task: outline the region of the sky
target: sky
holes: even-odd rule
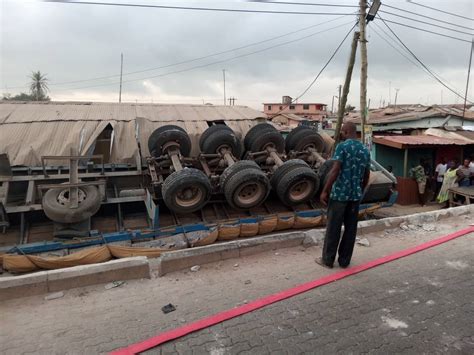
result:
[[[16,94],[28,91],[29,74],[37,69],[48,76],[51,99],[59,101],[93,101],[118,102],[119,92],[120,57],[123,52],[123,73],[122,102],[158,103],[223,104],[224,93],[223,70],[225,69],[225,89],[227,99],[234,96],[236,105],[246,105],[262,111],[264,102],[280,102],[283,95],[297,97],[306,89],[356,22],[356,7],[330,7],[255,3],[237,0],[209,1],[114,0],[119,3],[303,12],[303,15],[223,12],[52,3],[33,0],[0,0],[0,93]],[[416,56],[452,88],[464,96],[472,35],[473,31],[459,26],[474,28],[474,22],[447,14],[431,10],[403,0],[385,0],[382,5],[380,14],[384,19],[403,23],[465,40],[461,41],[389,23],[390,27]],[[464,102],[424,72],[408,53],[400,54],[402,50],[381,19],[376,19],[367,26],[368,66],[368,96],[371,108],[394,102],[397,93],[397,103],[444,104]],[[323,102],[330,108],[339,86],[343,84],[349,55],[352,33],[312,87],[298,102]],[[413,0],[417,3],[474,18],[474,2],[470,0]],[[347,103],[358,107],[360,94],[360,54],[358,52]],[[296,2],[358,5],[358,0],[321,1],[317,0],[300,0]],[[456,32],[394,16],[387,12],[432,23],[466,33]],[[471,74],[469,97],[474,100],[474,81]],[[405,11],[435,18],[455,25],[437,22]],[[307,12],[329,12],[349,15],[314,15]],[[396,10],[385,5],[394,6],[407,11]],[[113,2],[109,0],[96,0],[100,2]]]

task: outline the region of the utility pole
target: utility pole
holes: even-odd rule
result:
[[[469,59],[468,72],[466,86],[464,101],[463,111],[462,124],[463,126],[464,124],[465,114],[466,108],[467,98],[469,86],[470,72],[471,68],[472,58],[474,47],[474,39],[473,37],[471,44],[470,58]]]
[[[400,89],[395,88],[396,93],[395,96],[395,101],[394,103],[395,107],[395,111],[397,108],[397,101],[398,93]]]
[[[360,11],[359,20],[361,55],[361,70],[360,87],[360,91],[361,133],[361,141],[364,142],[365,134],[365,130],[367,115],[367,78],[368,72],[367,54],[366,27],[366,15],[367,5],[366,0],[359,0]]]
[[[351,47],[351,51],[348,65],[343,89],[342,94],[339,101],[339,105],[337,121],[335,131],[335,137],[334,135],[335,142],[333,148],[333,152],[340,139],[340,133],[344,114],[344,110],[347,102],[347,97],[349,92],[351,79],[353,70],[359,37],[359,32],[354,32],[354,34]]]
[[[121,53],[121,61],[120,76],[120,80],[119,97],[119,103],[121,103],[122,87],[122,82],[123,66],[123,53]]]
[[[225,73],[225,69],[221,70],[223,71],[223,80],[224,96],[224,105],[226,105],[226,88]]]
[[[339,85],[338,88],[339,92],[338,101],[338,105],[340,105],[341,101],[341,95],[342,85]],[[339,112],[339,109],[338,110]]]

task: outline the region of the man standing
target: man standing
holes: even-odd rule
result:
[[[441,162],[436,166],[435,171],[436,186],[435,195],[434,193],[433,201],[435,200],[441,189],[441,187],[443,183],[444,176],[446,172],[447,168],[447,162],[446,158],[443,157]]]
[[[420,163],[416,166],[411,169],[410,170],[410,176],[416,180],[418,187],[419,197],[421,206],[425,206],[425,193],[426,187],[427,177],[425,173],[424,163],[424,159],[420,159]]]
[[[333,158],[334,162],[320,196],[321,203],[328,206],[326,234],[321,258],[316,259],[317,263],[325,267],[332,268],[338,252],[338,264],[345,269],[350,263],[356,238],[358,217],[360,200],[369,180],[370,168],[370,155],[366,147],[358,141],[355,123],[344,123],[341,132],[342,143],[337,145]],[[344,232],[341,240],[341,232],[342,224],[344,224]]]
[[[461,187],[465,187],[470,186],[471,171],[470,166],[470,160],[467,158],[463,160],[463,165],[459,167],[457,171],[459,186]]]

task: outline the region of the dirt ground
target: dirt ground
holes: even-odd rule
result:
[[[129,281],[119,287],[107,289],[102,285],[64,291],[64,297],[47,301],[44,296],[33,296],[4,302],[0,306],[4,326],[0,327],[0,352],[8,354],[29,353],[95,353],[106,352],[153,336],[158,333],[287,288],[339,271],[336,266],[332,271],[321,267],[313,261],[321,252],[320,247],[297,247],[267,252],[237,259],[231,259],[201,266],[197,272],[186,270],[172,273],[160,278]],[[370,246],[356,245],[352,264],[356,265],[436,238],[466,227],[472,222],[471,216],[459,216],[424,225],[412,225],[359,236],[368,239]],[[166,314],[160,308],[170,303],[176,306],[176,311]]]

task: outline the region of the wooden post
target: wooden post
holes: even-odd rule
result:
[[[335,147],[340,141],[340,132],[341,130],[345,107],[347,102],[347,97],[349,92],[351,79],[354,65],[357,48],[359,37],[359,32],[354,32],[352,43],[350,56],[345,79],[342,95],[339,101],[337,121],[335,131],[335,137],[334,135],[335,142],[333,147],[332,152],[334,151]]]
[[[367,59],[367,45],[365,29],[366,29],[366,13],[367,5],[366,0],[359,0],[360,11],[359,20],[360,35],[361,51],[361,67],[360,90],[360,100],[361,122],[361,139],[364,143],[365,134],[364,129],[365,129],[367,113],[367,70],[368,66]]]
[[[404,153],[404,160],[403,177],[406,178],[408,174],[408,148],[405,148]]]

